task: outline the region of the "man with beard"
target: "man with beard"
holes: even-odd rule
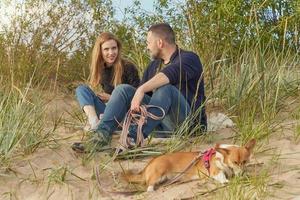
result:
[[[148,112],[156,116],[162,116],[162,108],[165,113],[164,118],[159,120],[148,118],[142,128],[142,134],[146,139],[154,129],[165,132],[161,137],[168,136],[166,132],[172,132],[176,128],[187,118],[192,119],[192,128],[187,128],[187,132],[196,127],[200,127],[200,131],[205,131],[207,126],[205,110],[203,105],[205,100],[203,73],[202,65],[198,56],[194,52],[182,50],[176,45],[174,32],[170,25],[165,23],[160,23],[151,26],[148,31],[147,38],[147,48],[153,60],[150,63],[144,73],[141,84],[137,89],[127,84],[118,85],[113,92],[97,129],[94,134],[96,136],[92,139],[93,147],[100,151],[105,146],[109,145],[112,137],[112,133],[117,129],[118,123],[122,121],[129,109],[134,112],[140,112],[140,105],[149,105],[154,106],[147,109]],[[87,142],[83,143],[74,143],[72,147],[74,151],[87,151]],[[134,141],[136,140],[137,126],[131,125],[129,129],[129,136]]]

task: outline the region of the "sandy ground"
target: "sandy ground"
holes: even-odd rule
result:
[[[83,155],[79,155],[73,152],[70,147],[71,143],[80,139],[84,133],[80,130],[61,126],[56,132],[57,145],[53,144],[40,148],[33,154],[16,158],[9,169],[0,171],[0,199],[33,199],[31,200],[43,199],[111,199],[190,199],[196,194],[200,192],[204,192],[217,186],[214,182],[195,181],[173,185],[166,187],[161,187],[156,191],[152,193],[141,192],[134,195],[118,194],[117,191],[129,191],[129,189],[137,189],[141,191],[145,189],[144,187],[135,188],[118,179],[118,173],[122,171],[121,167],[127,169],[133,169],[140,170],[151,158],[142,159],[117,161],[110,163],[103,169],[101,168],[106,161],[110,159],[110,156],[104,153],[100,153],[89,163],[84,162]],[[269,190],[273,195],[266,199],[300,199],[300,145],[294,141],[293,132],[296,121],[286,119],[280,121],[281,129],[271,135],[267,141],[259,142],[259,146],[256,148],[252,163],[262,163],[269,166],[271,176],[270,185],[280,185],[277,187],[270,187]],[[69,97],[59,96],[49,104],[49,116],[56,117],[62,115],[67,118],[67,113],[77,106],[76,102]],[[203,150],[212,146],[216,143],[232,143],[232,137],[235,132],[232,128],[223,128],[211,133],[211,143],[206,142],[192,148]],[[95,173],[95,166],[100,166],[100,180],[101,186],[96,182]],[[213,199],[213,192],[205,196],[208,199]],[[118,136],[115,136],[115,142]]]

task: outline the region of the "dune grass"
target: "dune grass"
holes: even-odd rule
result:
[[[70,30],[63,24],[68,24],[73,15],[63,18],[61,12],[55,13],[55,8],[60,5],[52,4],[49,21],[40,21],[42,29],[30,20],[34,14],[23,22],[21,17],[16,17],[13,29],[0,34],[0,169],[7,169],[16,158],[22,160],[24,155],[31,155],[40,147],[50,148],[57,128],[62,126],[74,129],[82,128],[85,123],[84,115],[78,107],[68,111],[68,120],[61,117],[55,118],[51,123],[47,119],[45,107],[47,99],[42,93],[52,87],[64,92],[70,92],[69,87],[86,80],[88,76],[88,60],[93,41],[98,33],[98,29],[116,32],[124,43],[123,55],[136,63],[140,72],[145,68],[149,60],[145,50],[145,42],[142,38],[145,34],[146,23],[161,21],[161,14],[150,16],[144,13],[132,12],[135,16],[132,24],[120,23],[107,18],[95,15],[93,19],[97,30],[93,34],[89,29],[91,24],[85,22],[83,17],[75,31],[76,38],[70,38]],[[235,123],[234,132],[232,143],[243,144],[253,138],[257,139],[258,143],[255,153],[263,146],[277,129],[280,123],[276,119],[285,108],[287,99],[292,98],[299,98],[300,73],[299,58],[299,49],[291,48],[294,39],[281,37],[280,44],[268,42],[271,38],[265,38],[279,28],[284,36],[291,34],[293,24],[285,20],[287,28],[279,25],[270,30],[270,24],[266,23],[267,28],[263,29],[257,24],[253,25],[254,30],[252,41],[247,41],[247,34],[243,37],[234,29],[223,27],[219,23],[227,4],[220,5],[207,2],[188,1],[195,11],[188,16],[184,15],[175,17],[171,19],[177,32],[178,43],[188,50],[195,50],[199,55],[204,67],[207,101],[216,99],[220,101],[222,107]],[[227,186],[216,185],[216,189],[212,191],[208,190],[200,194],[195,194],[195,199],[203,199],[204,196],[213,199],[264,199],[271,198],[269,192],[271,187],[282,187],[278,183],[270,184],[272,167],[277,164],[279,155],[271,151],[270,163],[260,168],[253,170],[258,173],[233,178]],[[191,116],[180,126],[175,130],[173,136],[167,141],[161,144],[151,145],[151,138],[148,146],[131,150],[124,154],[120,155],[119,159],[127,159],[134,160],[182,150],[192,150],[197,145],[219,142],[213,133],[199,134],[199,126],[192,123],[195,116]],[[67,184],[66,176],[75,176],[69,164],[49,168],[46,180],[49,186]],[[97,153],[80,156],[82,166],[96,165],[103,171],[114,172],[115,168],[110,166],[112,162],[111,157],[99,158]],[[292,131],[294,143],[300,142],[300,109],[296,109],[287,116],[296,121]],[[84,5],[84,2],[74,2],[73,14],[104,8],[101,0],[101,5]],[[209,11],[211,5],[220,6],[217,12],[207,13],[204,19],[201,11]],[[243,18],[229,16],[228,20],[240,20],[247,25],[249,22]],[[2,195],[11,198],[17,198],[15,192],[11,191]],[[94,194],[94,186],[90,186],[89,197],[92,198]],[[239,41],[235,43],[231,39],[233,33]],[[254,10],[261,9],[264,5],[258,6],[252,5]],[[26,33],[33,33],[30,41],[28,40]],[[250,15],[250,23],[255,23],[254,16]],[[169,4],[161,0],[159,5]],[[77,50],[73,50],[75,46],[81,47]],[[168,6],[161,6],[162,11]],[[63,6],[68,7],[68,1]],[[140,30],[136,31],[135,24]],[[18,25],[23,26],[20,31]],[[95,175],[91,179],[95,182]],[[39,15],[33,18],[40,19]],[[76,11],[81,8],[83,12]],[[51,24],[50,30],[47,24]],[[55,144],[60,145],[58,140]]]
[[[20,89],[16,87],[11,88],[2,86],[0,98],[0,119],[1,123],[0,130],[0,167],[8,167],[12,159],[16,156],[28,155],[33,153],[40,147],[48,144],[54,129],[49,126],[46,127],[47,122],[45,119],[45,103],[38,89],[33,89],[28,84],[28,88]]]

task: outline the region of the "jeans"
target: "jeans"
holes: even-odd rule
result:
[[[178,89],[172,85],[168,84],[157,89],[153,93],[152,97],[145,95],[142,101],[142,104],[158,106],[165,110],[166,115],[163,120],[155,120],[148,118],[142,129],[143,134],[145,138],[156,128],[163,131],[172,131],[182,122],[186,119],[190,112],[190,106],[184,97]],[[103,117],[100,121],[97,131],[107,134],[111,135],[117,128],[118,124],[116,121],[121,122],[124,118],[131,105],[131,101],[135,93],[136,89],[130,85],[126,84],[121,84],[116,87],[112,93],[109,102],[108,102],[104,111]],[[149,108],[148,111],[155,115],[160,116],[162,115],[161,109],[156,108]],[[131,126],[129,130],[132,137],[136,137],[136,127]]]
[[[105,103],[92,91],[92,89],[86,85],[81,85],[76,88],[76,96],[77,100],[79,103],[81,108],[82,108],[87,105],[90,105],[95,107],[96,113],[99,118],[100,113],[101,114],[105,112],[104,111],[106,107]]]

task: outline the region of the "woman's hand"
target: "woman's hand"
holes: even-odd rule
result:
[[[107,102],[109,101],[111,95],[107,93],[103,92],[102,93],[98,93],[97,95],[102,101],[106,103]]]

